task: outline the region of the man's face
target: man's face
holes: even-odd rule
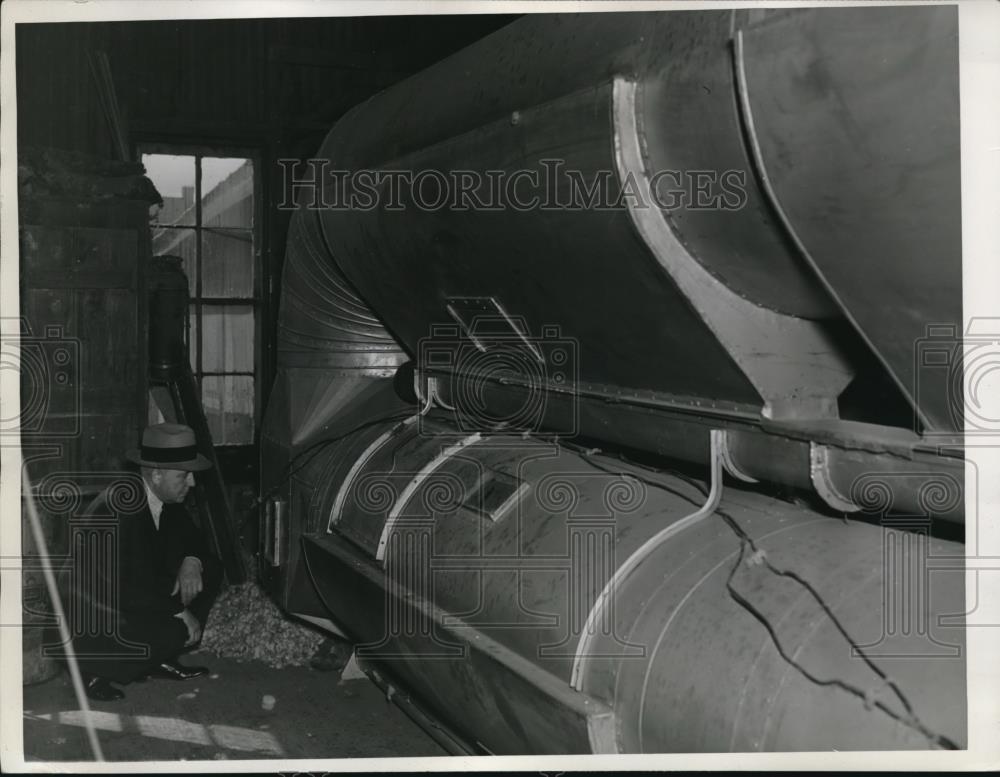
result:
[[[156,469],[152,471],[151,482],[151,489],[158,498],[165,503],[179,503],[183,502],[190,488],[194,486],[194,478],[193,473],[181,470],[167,469]]]

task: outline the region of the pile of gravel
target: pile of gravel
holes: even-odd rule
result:
[[[293,666],[308,666],[312,657],[324,640],[324,635],[304,624],[288,619],[281,610],[256,583],[251,582],[228,587],[218,597],[209,615],[199,649],[239,661],[260,660],[274,668]]]

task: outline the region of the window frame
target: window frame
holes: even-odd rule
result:
[[[265,285],[262,179],[262,155],[260,147],[226,143],[196,143],[166,139],[160,140],[142,139],[135,142],[133,148],[134,158],[141,163],[144,155],[190,156],[195,158],[195,224],[178,226],[169,229],[190,230],[195,234],[197,276],[195,280],[195,293],[188,304],[195,309],[198,341],[193,371],[200,401],[202,401],[202,378],[217,376],[249,376],[253,378],[253,433],[250,441],[243,443],[221,443],[213,439],[213,447],[225,449],[237,449],[253,446],[258,443],[263,414],[262,410],[265,346],[262,339],[265,333],[263,318],[266,307],[264,296],[267,290]],[[201,189],[202,167],[199,161],[204,157],[249,159],[253,167],[253,202],[251,231],[253,242],[252,258],[254,271],[251,297],[202,297],[203,264],[202,259],[202,194]],[[248,305],[253,313],[253,372],[239,371],[204,371],[203,366],[203,344],[204,332],[202,310],[207,305]],[[190,354],[191,345],[190,316],[185,318],[185,339]]]

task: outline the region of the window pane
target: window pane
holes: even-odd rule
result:
[[[254,318],[253,307],[246,305],[205,305],[202,309],[203,344],[202,367],[203,372],[254,372]]]
[[[202,297],[229,297],[252,298],[254,285],[253,236],[251,230],[241,230],[205,229],[202,234],[202,273]]]
[[[155,219],[160,225],[195,225],[195,156],[189,156],[154,154],[142,154],[142,161],[148,176],[165,202]]]
[[[245,445],[252,444],[254,431],[254,379],[248,376],[204,376],[202,383],[202,401],[214,445]]]
[[[254,199],[253,166],[250,160],[243,158],[226,158],[204,157],[202,161],[202,225],[207,226],[252,228],[253,224]]]
[[[189,293],[193,298],[196,294],[197,282],[197,266],[196,231],[192,229],[176,229],[162,228],[158,229],[154,227],[152,240],[153,254],[159,256],[177,256],[182,258],[183,269],[188,279]]]

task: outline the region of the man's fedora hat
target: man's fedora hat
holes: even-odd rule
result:
[[[140,447],[131,449],[126,452],[126,458],[140,466],[164,469],[171,469],[187,471],[198,471],[210,468],[212,463],[197,451],[195,435],[192,429],[186,425],[167,423],[148,426],[143,433]]]

